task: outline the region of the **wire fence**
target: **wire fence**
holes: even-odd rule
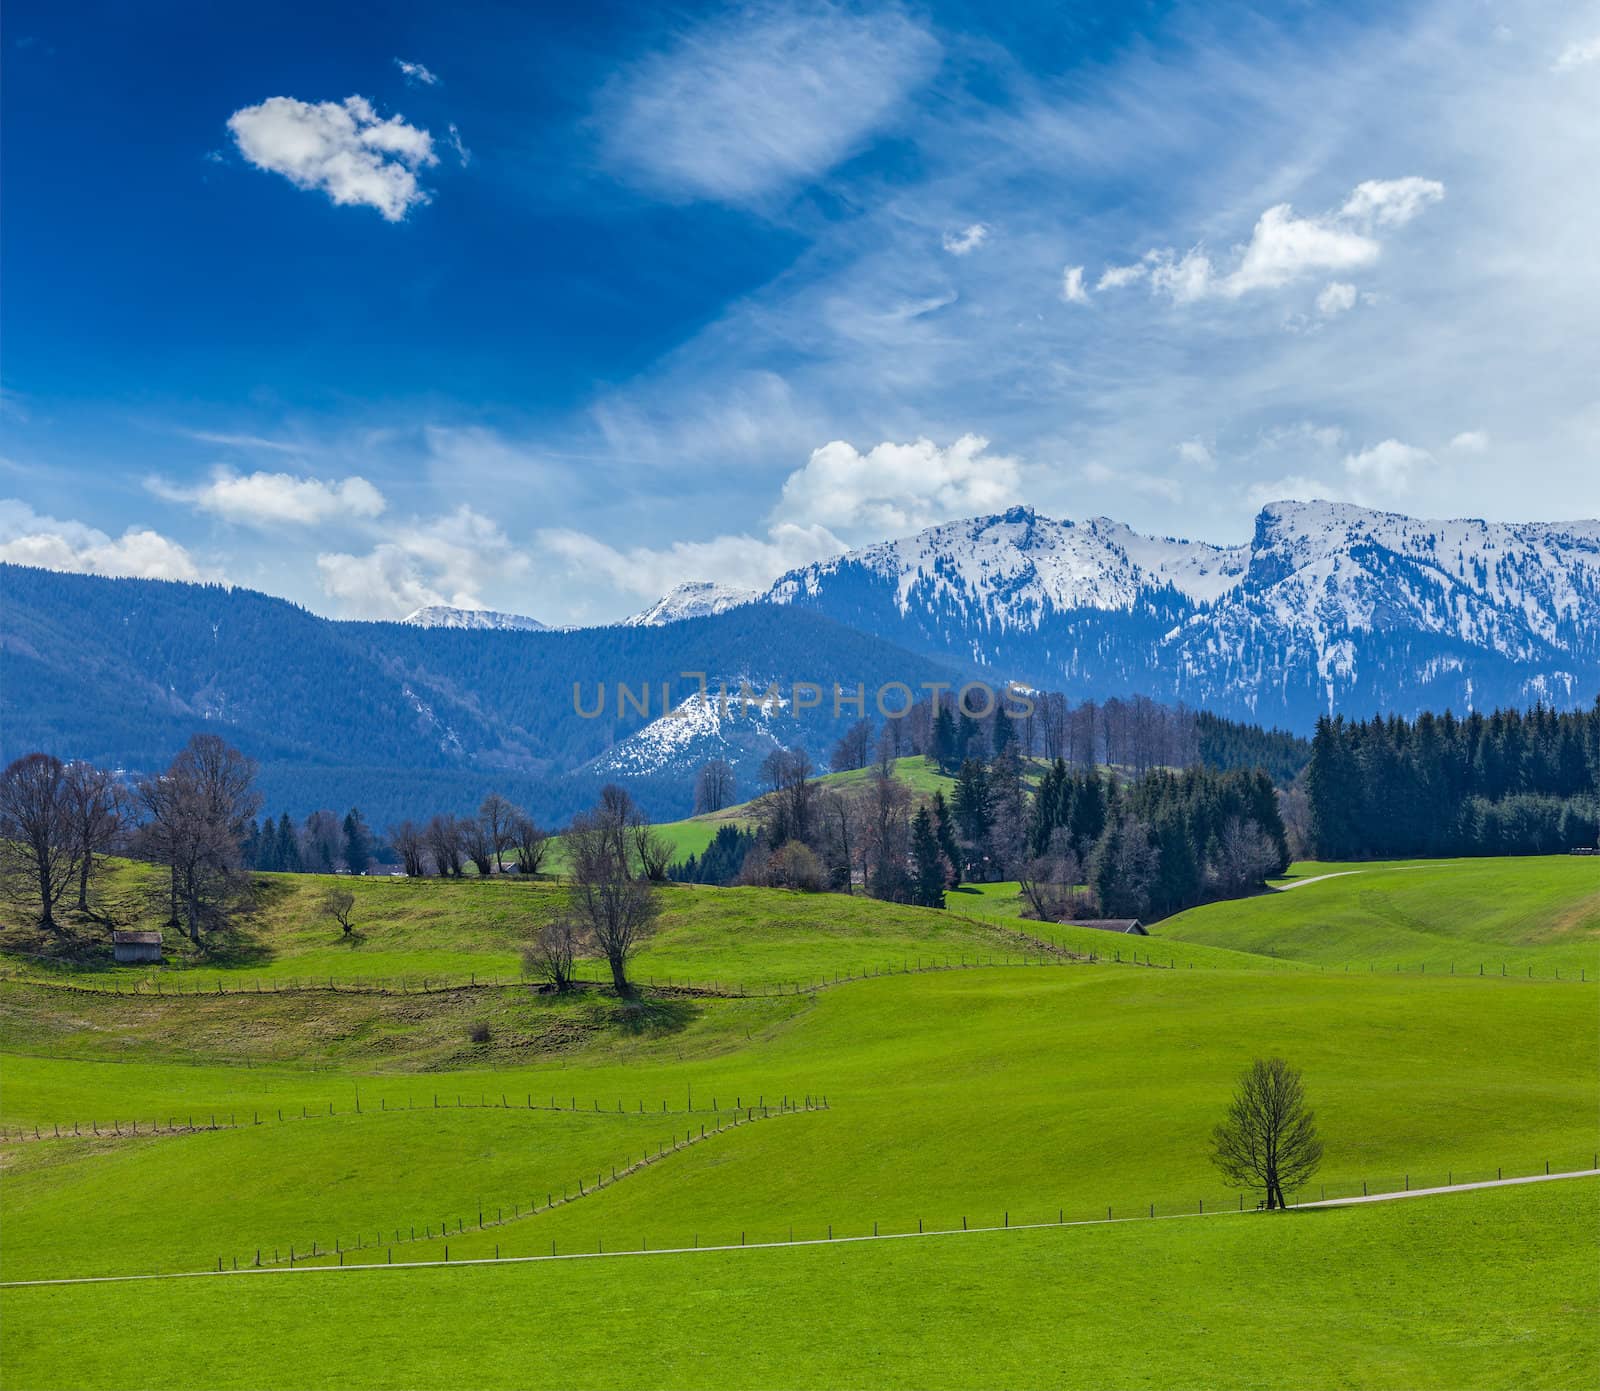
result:
[[[779,1095],[769,1104],[764,1093],[747,1102],[745,1092],[734,1093],[732,1107],[725,1105],[729,1092],[713,1093],[697,1107],[690,1087],[681,1106],[662,1098],[659,1109],[641,1099],[630,1105],[617,1097],[615,1107],[594,1097],[581,1106],[577,1095],[537,1100],[528,1092],[520,1105],[510,1094],[482,1092],[475,1103],[464,1091],[424,1092],[421,1106],[409,1091],[402,1104],[384,1093],[363,1103],[358,1087],[353,1101],[340,1110],[333,1100],[295,1105],[254,1108],[247,1112],[186,1106],[181,1113],[150,1120],[117,1118],[110,1121],[56,1122],[0,1126],[0,1143],[28,1143],[71,1139],[171,1136],[246,1129],[316,1119],[435,1111],[484,1110],[519,1112],[553,1112],[601,1117],[672,1116],[710,1116],[718,1120],[742,1114],[748,1119],[830,1109],[825,1094]]]
[[[595,1195],[687,1149],[762,1121],[829,1110],[825,1098],[807,1098],[775,1107],[757,1105],[716,1113],[714,1118],[643,1149],[639,1156],[597,1171],[591,1184],[585,1175],[564,1184],[560,1196],[548,1187],[542,1203],[536,1193],[523,1202],[518,1196],[489,1205],[479,1199],[465,1216],[426,1217],[422,1223],[403,1223],[371,1233],[363,1232],[329,1241],[313,1238],[308,1251],[304,1245],[274,1246],[269,1257],[265,1246],[254,1249],[247,1262],[260,1269],[275,1265],[293,1266],[320,1259],[341,1257],[344,1253],[447,1240],[453,1232],[458,1238],[470,1234],[495,1231]],[[232,1258],[235,1268],[239,1268],[237,1256]]]
[[[547,1252],[526,1221],[596,1193],[700,1140],[688,1135],[684,1140],[646,1156],[578,1193],[548,1194],[542,1205],[535,1198],[527,1208],[477,1205],[470,1216],[426,1222],[422,1233],[409,1226],[390,1227],[327,1244],[317,1239],[302,1247],[261,1248],[216,1258],[215,1271],[339,1265],[434,1265],[454,1259],[462,1262],[814,1244],[1209,1216],[1255,1212],[1265,1205],[1257,1190],[1199,1193],[1187,1198],[1092,1203],[1079,1199],[986,1211],[942,1212],[885,1219],[813,1220],[778,1225],[768,1221],[685,1231],[550,1239]],[[1473,1185],[1534,1179],[1579,1177],[1600,1173],[1600,1153],[1526,1165],[1432,1169],[1313,1183],[1291,1195],[1289,1207],[1300,1208],[1442,1190],[1471,1191]],[[431,1242],[432,1249],[419,1259],[406,1260],[406,1251]],[[507,1246],[508,1227],[517,1240]]]

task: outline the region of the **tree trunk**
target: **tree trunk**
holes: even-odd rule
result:
[[[632,988],[626,978],[624,960],[619,953],[608,958],[613,980],[614,987],[620,996],[627,996],[632,994]]]
[[[40,885],[42,913],[38,924],[42,929],[56,931],[58,926],[54,918],[51,889],[51,878],[47,856],[41,856],[38,863],[38,872]]]
[[[89,907],[87,896],[92,858],[92,853],[85,853],[79,871],[79,885],[78,906],[79,912],[88,913]]]

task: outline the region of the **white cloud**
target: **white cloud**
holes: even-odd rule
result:
[[[438,76],[420,62],[409,62],[397,57],[393,60],[409,85],[421,84],[431,86],[437,84],[439,80]]]
[[[1427,451],[1391,438],[1367,449],[1346,456],[1343,463],[1347,476],[1356,484],[1370,483],[1382,492],[1389,494],[1403,494],[1410,491],[1418,473],[1432,465],[1434,457]]]
[[[1445,194],[1443,184],[1414,176],[1393,180],[1368,180],[1358,185],[1337,212],[1322,216],[1298,216],[1288,202],[1268,207],[1257,220],[1249,242],[1237,250],[1235,269],[1222,274],[1208,253],[1197,246],[1180,256],[1172,249],[1153,250],[1145,257],[1153,289],[1168,294],[1176,303],[1190,303],[1211,297],[1236,298],[1254,291],[1278,289],[1313,273],[1354,271],[1372,266],[1380,256],[1381,244],[1373,234],[1377,228],[1400,228]],[[1318,301],[1324,313],[1338,312],[1354,303],[1354,287],[1336,282],[1323,292],[1333,309]],[[1141,278],[1139,266],[1108,267],[1099,284],[1113,289]]]
[[[1341,501],[1346,499],[1346,492],[1342,487],[1329,485],[1315,477],[1299,474],[1286,476],[1252,485],[1245,491],[1245,500],[1252,509],[1258,509],[1270,503],[1289,500],[1320,500]]]
[[[1325,316],[1331,317],[1349,310],[1356,303],[1357,293],[1355,286],[1347,282],[1331,282],[1319,293],[1316,303],[1319,312]]]
[[[1471,430],[1458,433],[1450,440],[1449,447],[1452,451],[1464,453],[1479,454],[1486,452],[1489,446],[1489,437],[1486,432],[1479,430]]]
[[[1596,61],[1600,61],[1600,35],[1586,40],[1574,40],[1565,45],[1552,66],[1552,70],[1558,72],[1567,72]]]
[[[417,179],[417,170],[438,163],[428,131],[406,124],[399,114],[381,121],[369,101],[356,95],[341,102],[306,103],[289,97],[276,97],[234,113],[227,122],[242,155],[257,168],[283,175],[299,188],[323,190],[335,204],[373,206],[386,220],[401,221],[412,207],[430,201]]]
[[[1096,289],[1101,290],[1122,288],[1141,280],[1149,273],[1149,266],[1142,261],[1133,264],[1109,267],[1104,270],[1096,284]]]
[[[680,542],[659,550],[641,546],[621,550],[579,531],[552,528],[539,533],[538,540],[546,551],[565,560],[573,571],[589,579],[600,578],[617,590],[641,598],[653,599],[687,580],[708,580],[741,588],[764,589],[786,571],[839,553],[847,547],[824,526],[779,522],[771,527],[765,539],[747,534],[722,535],[705,542]]]
[[[62,521],[36,513],[19,499],[0,500],[0,561],[61,571],[117,576],[190,581],[213,578],[196,563],[183,546],[148,528],[130,527],[115,541],[102,531],[74,521]]]
[[[1084,304],[1088,302],[1088,295],[1084,285],[1084,269],[1081,265],[1065,268],[1062,273],[1061,288],[1061,296],[1064,302]]]
[[[1156,498],[1174,504],[1182,500],[1184,490],[1180,481],[1167,476],[1124,465],[1113,468],[1098,460],[1086,463],[1077,470],[1077,476],[1081,481],[1095,486],[1116,485],[1127,488],[1138,495]]]
[[[195,441],[244,450],[263,450],[275,452],[297,454],[302,452],[299,445],[258,436],[195,430],[180,430],[180,434]]]
[[[146,481],[148,489],[167,500],[187,503],[227,521],[255,526],[315,526],[337,519],[372,519],[383,513],[386,503],[380,491],[360,475],[332,482],[289,474],[259,471],[243,475],[218,467],[207,484],[189,488],[175,486],[154,478]]]
[[[986,223],[978,222],[970,225],[959,232],[945,232],[942,241],[943,249],[953,255],[966,256],[983,245],[988,238],[990,230]]]
[[[464,168],[469,165],[472,157],[471,151],[465,146],[456,123],[452,122],[448,124],[448,143],[455,154],[460,165]]]
[[[847,442],[835,440],[813,451],[806,465],[788,476],[773,518],[804,524],[818,524],[876,538],[905,534],[945,520],[1001,510],[1021,499],[1020,470],[1016,458],[988,453],[988,440],[968,433],[944,449],[925,438],[906,444],[883,442],[863,454]]]
[[[1208,471],[1215,468],[1215,460],[1212,450],[1200,439],[1191,439],[1181,442],[1177,447],[1179,458],[1186,464]]]
[[[937,64],[939,44],[899,11],[862,16],[829,6],[801,14],[773,4],[697,25],[664,51],[651,56],[606,86],[596,110],[607,160],[621,172],[667,195],[735,203],[753,201],[826,171],[858,148]]]
[[[496,523],[463,504],[450,514],[430,522],[415,522],[392,531],[366,555],[324,551],[316,560],[323,593],[336,600],[345,616],[378,619],[402,617],[425,604],[470,608],[488,607],[481,596],[490,586],[527,573],[530,558],[515,548]]]
[[[1444,185],[1438,181],[1411,176],[1395,180],[1367,180],[1358,185],[1340,210],[1340,216],[1350,220],[1384,226],[1403,226],[1445,195]]]

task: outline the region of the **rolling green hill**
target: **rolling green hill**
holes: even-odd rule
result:
[[[1234,940],[1140,939],[1019,921],[1007,886],[986,886],[972,915],[766,890],[670,889],[662,930],[637,963],[646,987],[634,1002],[591,988],[563,1000],[508,983],[521,935],[559,902],[552,885],[340,880],[359,894],[356,943],[317,915],[313,876],[269,876],[260,913],[218,961],[159,973],[106,969],[68,972],[13,954],[30,979],[0,983],[3,1280],[193,1270],[284,1259],[417,1262],[450,1259],[768,1242],[1123,1216],[1149,1225],[680,1257],[598,1268],[581,1263],[329,1275],[325,1295],[288,1300],[274,1275],[232,1282],[4,1290],[8,1385],[53,1360],[72,1369],[66,1385],[106,1384],[115,1347],[167,1386],[202,1358],[217,1385],[245,1378],[250,1347],[335,1348],[400,1279],[416,1336],[325,1378],[360,1385],[433,1385],[446,1374],[433,1346],[448,1324],[460,1337],[452,1374],[471,1384],[625,1384],[641,1377],[632,1355],[580,1376],[568,1354],[527,1359],[494,1311],[537,1306],[539,1320],[583,1321],[593,1270],[609,1270],[634,1342],[662,1349],[662,1383],[703,1382],[735,1364],[693,1349],[728,1344],[757,1384],[827,1382],[831,1373],[909,1384],[1134,1384],[1136,1376],[1251,1365],[1263,1316],[1304,1333],[1252,1373],[1253,1385],[1306,1385],[1340,1347],[1348,1385],[1563,1385],[1594,1362],[1576,1332],[1593,1305],[1523,1273],[1529,1249],[1565,1270],[1592,1256],[1592,1184],[1426,1199],[1399,1211],[1244,1217],[1207,1160],[1208,1132],[1249,1059],[1279,1052],[1303,1069],[1328,1151],[1311,1197],[1592,1165],[1600,1104],[1596,985],[1566,979],[1331,970],[1327,962],[1252,953],[1239,924],[1287,908],[1286,930],[1313,931],[1315,895],[1359,909],[1355,874],[1235,904]],[[1585,882],[1547,861],[1480,866],[1504,916],[1475,912],[1470,894],[1431,920],[1427,937],[1446,950],[1519,934],[1528,960],[1566,960],[1566,914],[1588,931]],[[1007,1310],[995,1333],[907,1345],[914,1313],[946,1320],[957,1310]],[[404,969],[481,982],[425,991],[326,988]],[[1134,1364],[1128,1348],[1172,1320],[1206,1331]],[[1394,1303],[1455,1302],[1463,1321],[1419,1332]],[[1447,884],[1454,866],[1365,869],[1379,884]],[[808,1355],[804,1328],[832,1347],[844,1326],[879,1351]],[[299,1360],[260,1370],[256,1384],[298,1384]],[[725,1294],[699,1324],[683,1312],[708,1288]],[[1204,1206],[1234,1218],[1148,1223]],[[137,903],[141,870],[124,866],[118,892]],[[207,1317],[177,1325],[164,1309],[194,1307]],[[1082,1356],[1061,1357],[1063,1325]],[[136,1315],[99,1327],[112,1306]]]

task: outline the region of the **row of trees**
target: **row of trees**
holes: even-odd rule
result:
[[[260,803],[253,789],[255,764],[213,733],[195,735],[164,772],[127,786],[112,772],[83,762],[68,764],[46,753],[32,753],[10,764],[0,776],[0,881],[10,899],[27,903],[44,931],[61,931],[60,912],[67,893],[75,891],[78,911],[91,914],[91,888],[106,855],[119,848],[164,866],[168,872],[169,921],[198,943],[204,931],[224,921],[239,894],[245,832]]]
[[[1018,877],[1034,917],[1051,921],[1095,911],[1114,917],[1162,917],[1211,899],[1242,895],[1287,868],[1292,857],[1273,782],[1263,771],[1220,773],[1196,766],[1181,773],[1154,770],[1124,787],[1096,773],[1077,774],[1058,762],[1045,771],[1033,801],[1028,841],[1034,855]]]
[[[257,871],[365,874],[380,861],[386,849],[376,841],[359,809],[353,807],[342,820],[331,810],[313,811],[298,828],[285,811],[275,823],[270,817],[260,824],[252,819],[245,833],[242,849],[244,863]]]
[[[423,823],[407,819],[387,829],[388,842],[407,876],[420,878],[430,873],[442,878],[462,878],[469,863],[481,877],[513,871],[529,877],[539,874],[550,849],[551,834],[537,825],[525,811],[497,793],[487,796],[474,817],[439,814]]]
[[[986,762],[1009,747],[1023,760],[1039,757],[1081,768],[1112,764],[1139,774],[1151,769],[1203,763],[1220,770],[1262,767],[1286,783],[1304,767],[1309,751],[1305,741],[1295,735],[1236,722],[1139,697],[1073,704],[1058,692],[1032,693],[1030,711],[1015,719],[1005,712],[1025,709],[1015,695],[990,702],[982,692],[972,692],[964,703],[959,692],[946,692],[913,705],[903,718],[874,724],[865,718],[849,726],[830,752],[829,767],[833,772],[864,768],[887,757],[923,755],[949,775],[969,761]]]
[[[1588,711],[1560,713],[1543,707],[1455,717],[1450,714],[1351,722],[1339,717],[1321,719],[1317,726],[1306,776],[1311,849],[1326,859],[1549,853],[1596,845],[1600,829],[1600,703]]]

